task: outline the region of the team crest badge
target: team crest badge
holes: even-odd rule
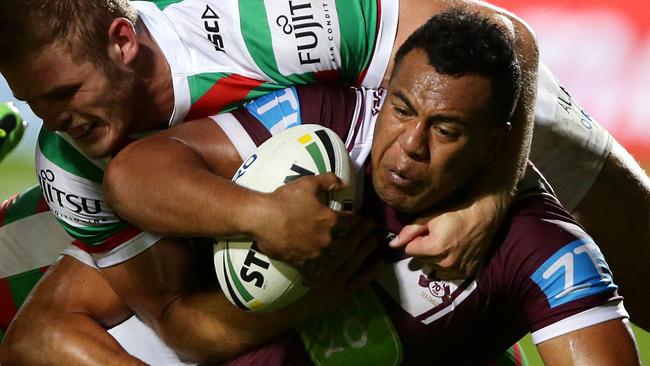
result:
[[[435,271],[431,271],[433,272],[427,276],[421,274],[419,278],[418,285],[422,287],[427,288],[432,295],[438,298],[448,297],[451,293],[450,286],[443,281],[440,281],[435,278]]]

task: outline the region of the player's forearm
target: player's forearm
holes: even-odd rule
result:
[[[254,220],[260,210],[249,210],[253,207],[260,207],[259,203],[263,200],[263,195],[235,185],[230,180],[215,174],[199,154],[178,140],[162,137],[156,137],[136,142],[125,149],[110,163],[104,179],[105,197],[108,202],[120,216],[146,230],[174,236],[202,236],[209,237],[239,234],[249,234],[247,224]],[[223,165],[228,165],[228,161],[224,161]]]
[[[212,246],[202,246],[199,242],[191,250],[189,245],[181,240],[163,239],[152,247],[127,261],[111,267],[101,269],[102,274],[125,302],[173,349],[184,359],[203,362],[219,362],[229,359],[278,334],[295,324],[295,318],[282,316],[278,313],[257,314],[244,312],[230,303],[222,293],[212,287],[213,278],[205,274],[210,273],[211,261],[198,260],[212,253]]]
[[[146,365],[142,361],[128,354],[106,331],[87,315],[78,313],[58,314],[40,326],[35,324],[23,324],[19,321],[7,335],[0,348],[0,364],[8,366],[15,365]]]
[[[217,362],[224,362],[254,349],[294,326],[301,320],[294,315],[286,312],[252,313],[243,311],[230,304],[224,296],[215,292],[205,292],[192,294],[177,300],[168,308],[160,319],[158,331],[161,336],[183,359],[198,363]]]
[[[94,268],[88,266],[68,256],[64,256],[52,266],[31,293],[29,298],[22,306],[9,328],[0,348],[0,365],[101,365],[105,364],[126,365],[143,365],[139,360],[129,355],[105,329],[119,323],[130,316],[131,312],[117,296]]]

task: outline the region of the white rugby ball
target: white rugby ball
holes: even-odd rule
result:
[[[335,192],[329,196],[329,206],[334,210],[352,209],[355,199],[354,170],[344,143],[331,129],[317,125],[301,125],[286,130],[276,135],[265,142],[245,161],[234,176],[233,181],[242,186],[262,192],[271,192],[286,183],[303,176],[332,172],[348,184],[345,190]],[[214,262],[219,284],[230,302],[242,309],[252,311],[271,311],[287,305],[302,296],[308,289],[303,285],[300,273],[286,263],[271,259],[259,251],[254,240],[219,240],[214,243]]]

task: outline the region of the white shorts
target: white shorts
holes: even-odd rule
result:
[[[136,316],[133,316],[124,322],[108,330],[109,334],[111,334],[129,354],[137,358],[150,365],[162,366],[195,365],[195,363],[188,363],[181,361],[173,350],[165,344],[162,340],[149,326],[144,323]]]

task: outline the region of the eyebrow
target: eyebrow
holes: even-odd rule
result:
[[[454,115],[445,114],[441,113],[428,117],[427,121],[431,123],[444,122],[452,122],[460,124],[467,127],[467,122],[460,118]],[[406,94],[401,91],[397,91],[392,94],[401,100],[410,110],[415,111],[415,109]]]
[[[398,90],[399,91],[394,92],[393,95],[400,99],[403,103],[405,103],[408,108],[412,110],[416,110],[415,109],[410,101],[410,100],[403,92]]]
[[[33,100],[45,97],[47,97],[63,92],[76,86],[76,83],[71,83],[73,84],[69,84],[57,86],[45,92],[39,94],[31,98],[24,98],[14,93],[14,97],[19,100],[28,103]]]

